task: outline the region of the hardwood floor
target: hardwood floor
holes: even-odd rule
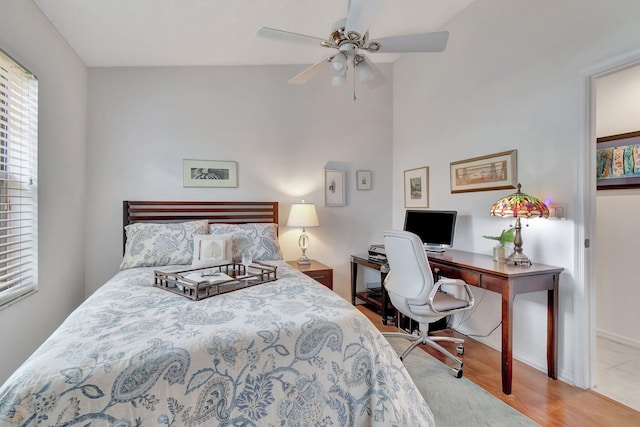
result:
[[[463,337],[465,341],[465,353],[462,357],[464,364],[463,372],[465,377],[496,397],[544,427],[569,426],[640,426],[640,412],[636,411],[591,390],[583,390],[558,380],[547,378],[547,374],[514,359],[513,372],[512,395],[502,394],[501,377],[501,358],[499,352],[475,340],[452,331],[437,331],[436,334]],[[381,324],[380,316],[363,305],[357,307],[382,331],[398,331],[396,327]],[[445,358],[426,346],[420,346],[427,352],[445,363]],[[455,355],[455,347],[450,348]]]

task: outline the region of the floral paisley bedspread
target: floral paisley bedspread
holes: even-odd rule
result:
[[[137,268],[121,271],[83,303],[9,379],[0,389],[0,426],[230,426],[430,426],[434,424],[431,412],[394,351],[374,326],[345,300],[311,279],[295,271],[283,262],[277,262],[279,280],[195,302],[152,286],[154,268]]]

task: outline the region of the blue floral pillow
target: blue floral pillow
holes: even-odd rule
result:
[[[135,267],[159,266],[172,265],[191,264],[193,253],[193,236],[197,234],[203,234],[207,232],[208,224],[207,220],[172,223],[136,223],[125,226],[126,237],[125,252],[120,268],[122,270]]]
[[[273,223],[224,224],[212,223],[209,227],[210,234],[222,234],[233,233],[232,255],[234,260],[241,259],[243,251],[248,250],[252,252],[253,260],[282,260],[282,254],[277,235],[277,224]]]

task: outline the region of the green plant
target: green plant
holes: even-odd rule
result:
[[[515,227],[511,227],[502,231],[502,233],[498,236],[489,236],[483,235],[483,237],[489,239],[498,241],[501,247],[504,247],[506,243],[513,243],[515,239]]]

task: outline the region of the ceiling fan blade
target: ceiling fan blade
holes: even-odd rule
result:
[[[369,41],[371,43],[378,43],[381,47],[375,52],[384,53],[398,53],[421,52],[441,52],[445,50],[449,35],[449,31],[442,31],[438,32],[388,37]]]
[[[362,36],[367,33],[368,30],[375,17],[379,11],[384,0],[351,0],[345,26],[345,31],[348,35],[349,32],[356,32]]]
[[[364,59],[356,64],[355,68],[355,72],[360,81],[367,85],[370,89],[374,89],[384,84],[388,81],[387,77],[384,75],[376,65],[363,55],[359,55],[364,57]]]
[[[256,32],[257,36],[268,38],[284,40],[285,41],[302,43],[318,45],[319,44],[326,41],[325,39],[307,35],[262,26]]]
[[[307,68],[300,73],[289,80],[288,84],[303,84],[310,80],[310,79],[314,77],[326,67],[330,65],[331,57],[327,57],[313,65]]]

